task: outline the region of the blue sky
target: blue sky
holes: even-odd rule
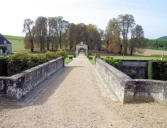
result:
[[[39,16],[63,16],[65,20],[68,20],[69,22],[78,23],[95,24],[98,28],[105,29],[109,20],[114,17],[116,17],[120,14],[127,14],[125,13],[132,14],[135,18],[136,24],[139,24],[143,26],[145,33],[145,37],[153,39],[158,37],[167,35],[167,0],[2,0],[1,3],[0,12],[1,12],[0,25],[0,33],[4,34],[15,35],[24,35],[22,32],[23,26],[23,22],[25,18],[30,18],[34,20]]]

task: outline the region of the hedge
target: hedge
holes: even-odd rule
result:
[[[120,69],[120,67],[122,63],[122,61],[118,59],[114,59],[113,57],[104,57],[106,58],[101,57],[100,58],[109,64],[119,69]]]
[[[25,70],[33,67],[46,62],[56,58],[59,57],[61,57],[66,58],[67,56],[66,52],[64,51],[59,51],[55,53],[53,52],[48,52],[44,54],[39,54],[37,55],[21,53],[14,54],[8,57],[4,57],[0,59],[0,76],[10,76],[21,72]]]
[[[160,60],[155,60],[157,61],[153,61],[152,64],[152,78],[156,80],[167,80],[167,60],[162,61]]]
[[[7,70],[7,58],[5,56],[4,58],[0,58],[0,76],[7,76],[8,75]]]

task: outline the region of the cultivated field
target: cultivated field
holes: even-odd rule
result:
[[[145,49],[141,51],[144,51],[142,53],[136,52],[135,55],[147,56],[156,55],[162,55],[163,54],[163,50],[155,50],[149,49]],[[164,51],[164,54],[167,55],[167,51]]]

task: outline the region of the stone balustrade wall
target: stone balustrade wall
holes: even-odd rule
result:
[[[64,59],[60,57],[60,58],[55,59],[47,62],[43,64],[36,66],[30,69],[26,70],[21,73],[14,75],[10,77],[0,77],[0,91],[4,93],[8,97],[18,100],[24,96],[28,93],[39,84],[49,77],[50,76],[59,70],[64,67]]]

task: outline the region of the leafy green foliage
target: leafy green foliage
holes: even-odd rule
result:
[[[7,58],[5,57],[0,57],[0,76],[6,76],[7,74]]]
[[[28,54],[24,54],[18,53],[16,54],[15,54],[9,57],[7,67],[7,71],[9,75],[14,75],[12,74],[18,73],[24,70],[29,66],[27,65],[28,59]]]
[[[73,56],[69,56],[69,59],[73,59]]]
[[[92,56],[88,56],[88,57],[91,61],[93,58]]]
[[[145,39],[146,44],[146,48],[150,49],[161,50],[167,50],[167,40],[153,40]]]
[[[153,61],[152,64],[152,75],[153,79],[158,80],[167,80],[167,60],[162,61],[160,60],[155,60],[157,61]]]
[[[0,75],[3,76],[9,76],[13,75],[17,73],[19,73],[25,70],[33,67],[46,62],[56,58],[58,57],[62,57],[65,58],[66,56],[66,52],[64,51],[59,51],[55,53],[53,52],[47,52],[44,54],[37,54],[33,55],[35,54],[18,53],[12,55],[7,57],[1,57],[0,60]]]
[[[122,61],[118,59],[114,59],[113,57],[99,57],[109,64],[119,69],[122,63]]]
[[[74,55],[68,55],[68,57],[66,57],[64,63],[65,61],[65,65],[66,64],[70,63],[73,59]]]
[[[66,58],[68,55],[66,51],[64,50],[60,50],[56,52],[57,55],[63,57],[61,58]]]

